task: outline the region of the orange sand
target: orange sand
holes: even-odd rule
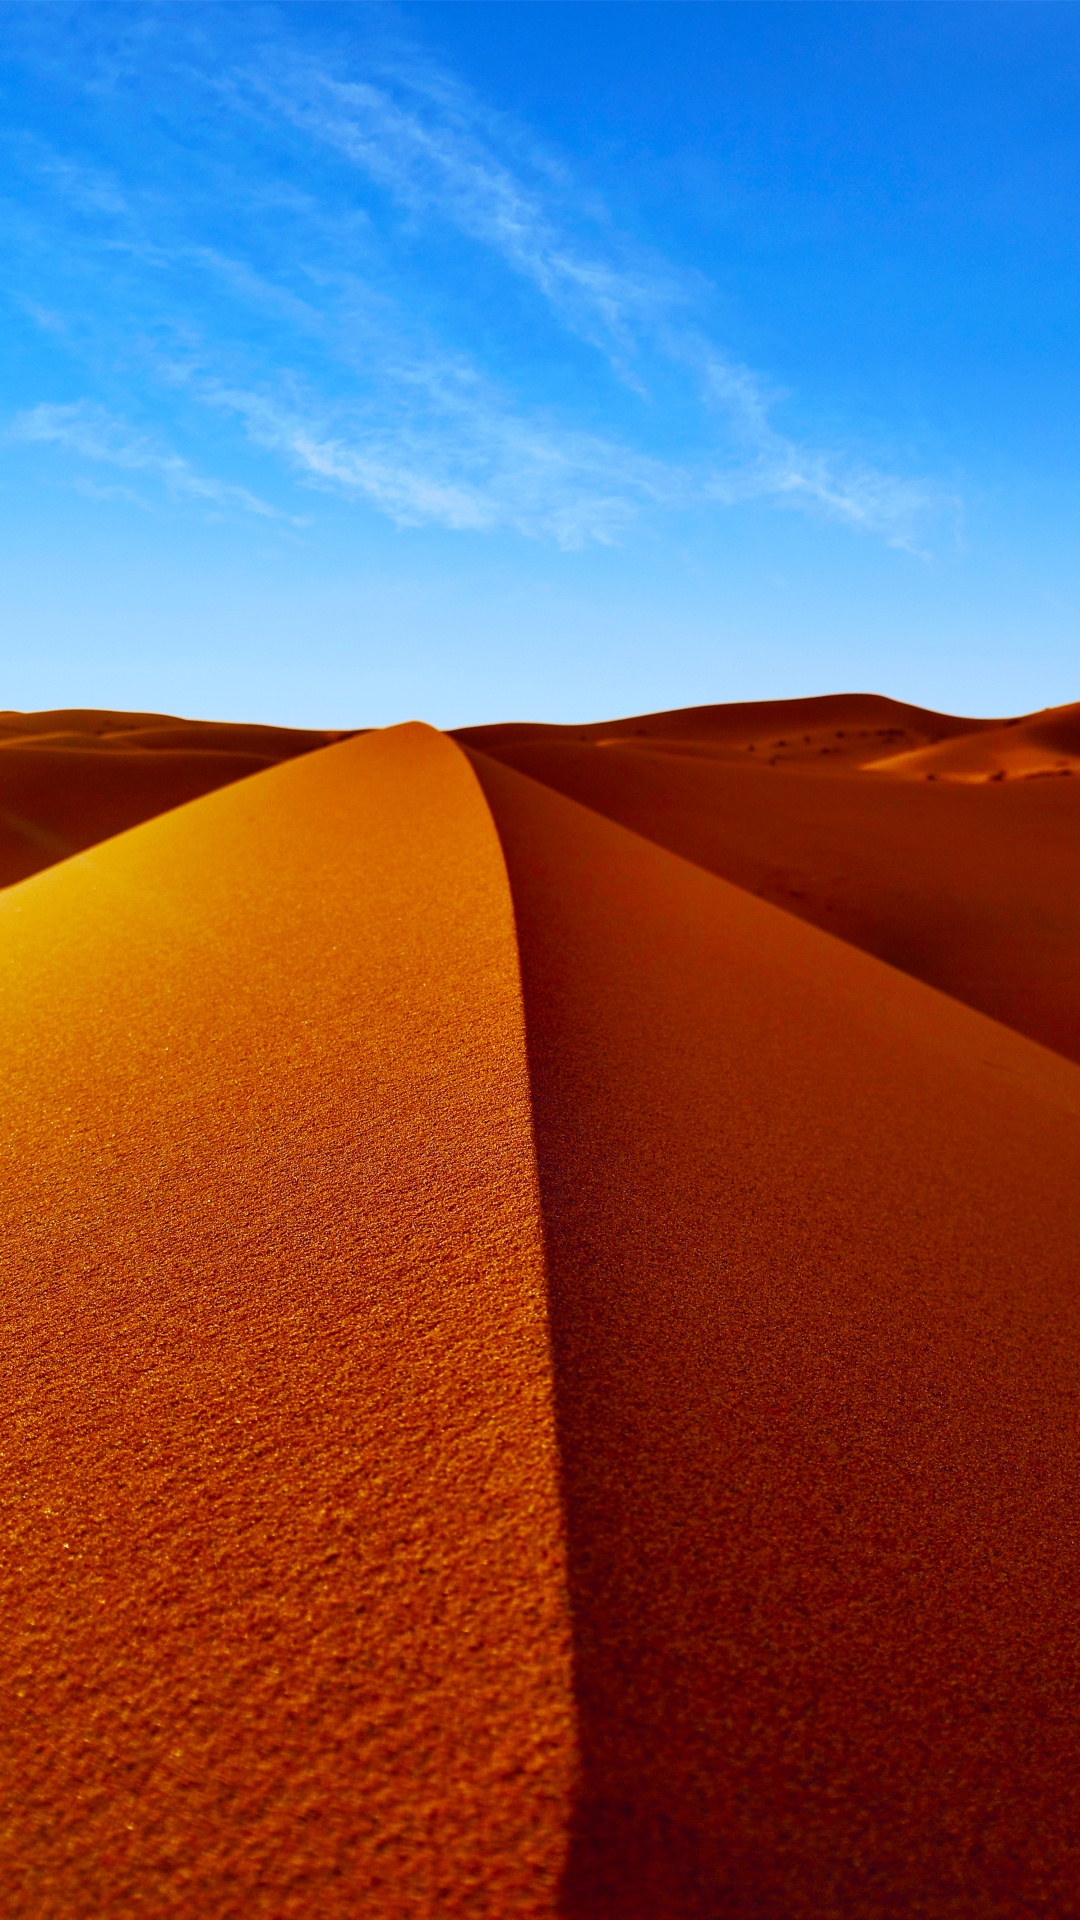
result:
[[[1074,1914],[1080,1911],[1080,1774],[1075,1700],[1080,1679],[1080,1584],[1076,1576],[1080,1369],[1080,1068],[503,767],[476,759],[506,850],[518,922],[548,1262],[583,1771],[563,1912],[622,1920],[773,1916]]]
[[[912,751],[893,752],[867,762],[867,769],[907,779],[939,780],[968,784],[1080,774],[1080,705],[1070,705],[949,739]]]
[[[1008,725],[955,720],[864,695],[770,705],[703,709],[586,729],[512,727],[468,730],[459,737],[669,849],[1080,1061],[1080,777],[1040,777],[1035,754],[1080,746],[1080,707]],[[1000,740],[1015,741],[1028,777],[990,778],[1004,758]],[[978,752],[986,769],[977,781],[948,775],[946,766],[973,766]],[[937,765],[934,781],[910,770]]]
[[[1080,1916],[1078,1472],[1080,1465],[1080,1066],[940,991],[862,951],[706,868],[767,858],[807,813],[844,856],[845,913],[906,912],[936,966],[984,946],[985,980],[1002,982],[1010,830],[1035,869],[1019,911],[1072,885],[1063,780],[926,782],[866,769],[866,736],[898,755],[976,744],[994,729],[859,698],[786,707],[790,764],[744,766],[778,731],[778,709],[713,709],[588,730],[487,730],[502,759],[544,756],[544,783],[415,725],[338,744],[179,807],[0,893],[5,1487],[3,1805],[0,1856],[5,1912],[32,1920],[280,1915],[580,1920],[1007,1920]],[[1069,1002],[1076,950],[1034,921],[1031,979]],[[944,878],[962,836],[991,872],[950,901]],[[811,722],[846,738],[827,773],[804,754]],[[86,761],[93,751],[56,743],[18,750]],[[551,789],[589,786],[599,813]]]
[[[345,736],[280,728],[180,721],[168,716],[70,710],[38,714],[0,713],[0,888],[22,879],[48,865],[204,793]]]
[[[455,1915],[521,1916],[548,1912],[562,1854],[573,1753],[564,1583],[539,1224],[512,908],[495,831],[460,751],[425,728],[401,728],[304,758],[167,815],[0,895],[3,1046],[4,1388],[0,1433],[9,1527],[3,1566],[3,1912],[23,1916]]]

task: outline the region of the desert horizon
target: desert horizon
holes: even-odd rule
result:
[[[1000,720],[947,715],[872,694],[835,694],[788,701],[730,703],[575,725],[518,722],[454,729],[447,737],[507,764],[713,872],[1064,1052],[1080,1059],[1080,983],[1071,962],[1080,933],[1080,868],[1077,863],[1075,776],[1080,772],[1080,702]],[[0,713],[0,888],[9,885],[207,792],[371,729],[312,730],[90,709],[63,709],[34,714]],[[974,790],[1007,787],[999,801]]]
[[[966,0],[499,0],[0,0],[4,346],[0,397],[0,1920],[1080,1920],[1080,580],[1077,359],[1080,8]]]

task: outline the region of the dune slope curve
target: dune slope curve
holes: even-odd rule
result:
[[[0,711],[0,887],[6,886],[194,798],[287,759],[331,744],[347,735],[258,725],[184,721],[173,716],[70,709],[30,714]]]
[[[582,1782],[560,1911],[583,1920],[863,1920],[1080,1914],[1080,1769],[1077,1765],[1080,1599],[1075,1559],[1080,1477],[1080,1290],[1080,1070],[1071,1062],[503,766],[474,755],[506,852],[518,923],[546,1241],[567,1530]]]
[[[567,1617],[537,1201],[513,917],[499,842],[472,772],[456,746],[413,725],[330,748],[204,798],[14,887],[0,902],[3,1045],[4,1376],[0,1439],[10,1518],[3,1565],[4,1771],[4,1912],[31,1916],[490,1915],[495,1920],[549,1912],[560,1867],[573,1758]]]
[[[458,738],[657,843],[1080,1062],[1080,783],[1073,777],[986,779],[986,771],[1001,765],[998,729],[905,708],[866,696],[789,702],[771,709],[774,756],[753,705],[645,718],[636,734],[628,721],[606,735],[555,728],[467,730]],[[980,782],[894,778],[896,768],[939,756],[976,759],[990,742]],[[1043,717],[999,729],[1023,758],[1034,740],[1049,740]],[[868,767],[870,752],[921,737],[923,746]],[[936,726],[949,737],[935,746],[924,746]],[[1054,738],[1063,746],[1069,721],[1069,709]],[[816,744],[827,733],[834,747]]]

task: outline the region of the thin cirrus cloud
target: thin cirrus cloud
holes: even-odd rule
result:
[[[403,208],[450,223],[466,237],[496,252],[513,271],[531,282],[567,326],[610,354],[620,372],[637,346],[641,331],[686,301],[678,278],[657,261],[623,264],[582,249],[565,228],[558,207],[550,206],[553,184],[562,188],[562,200],[579,200],[563,170],[534,159],[541,182],[530,187],[492,146],[499,131],[513,132],[481,108],[466,89],[448,77],[406,62],[387,69],[388,85],[342,80],[306,62],[278,81],[270,64],[250,76],[254,89],[314,139],[334,147]]]
[[[162,447],[92,401],[63,405],[42,404],[17,414],[10,427],[10,438],[18,443],[54,446],[88,463],[116,468],[156,481],[173,500],[195,501],[274,519],[282,518],[280,511],[252,494],[249,490],[199,473],[180,455]],[[140,501],[128,488],[92,488],[102,498],[127,498]]]
[[[205,476],[167,446],[169,395],[232,420],[241,433],[236,456],[274,464],[268,490],[292,483],[366,504],[400,525],[434,525],[465,533],[508,531],[571,548],[618,541],[641,518],[753,501],[802,510],[920,552],[955,505],[936,487],[835,449],[807,446],[774,424],[782,402],[753,370],[734,364],[709,333],[706,283],[616,232],[603,207],[525,133],[415,51],[379,38],[345,62],[278,16],[251,45],[216,50],[177,19],[147,13],[152,29],[101,81],[82,47],[87,90],[163,97],[180,125],[195,92],[201,145],[144,121],[121,155],[37,149],[37,227],[24,309],[56,315],[91,364],[116,363],[109,335],[119,310],[129,322],[121,379],[138,386],[139,414],[163,421],[157,440],[125,430],[96,399],[23,411],[13,436],[154,479],[171,499],[289,519],[243,484]],[[510,301],[469,306],[473,261],[517,284],[540,329]],[[51,286],[39,277],[51,239],[56,266]]]
[[[591,543],[614,545],[643,505],[673,506],[689,484],[675,468],[583,432],[578,434],[513,412],[468,363],[436,362],[430,357],[396,371],[398,405],[389,419],[385,394],[366,420],[319,413],[308,394],[275,398],[176,369],[202,402],[240,419],[251,442],[280,456],[311,486],[366,500],[403,527],[437,523],[456,531],[488,532],[504,527],[572,549]]]
[[[333,146],[411,213],[447,220],[469,238],[489,248],[536,288],[564,325],[607,354],[614,371],[647,394],[644,365],[651,353],[690,375],[698,385],[703,411],[725,415],[732,441],[728,457],[711,470],[707,459],[698,458],[696,485],[680,475],[657,496],[682,505],[694,498],[730,503],[757,498],[818,511],[907,547],[914,545],[919,527],[957,504],[921,480],[904,479],[842,454],[801,446],[772,426],[774,399],[751,369],[730,362],[689,318],[698,290],[665,263],[623,247],[619,262],[588,250],[568,231],[558,203],[577,198],[564,169],[539,161],[537,183],[525,183],[493,145],[500,132],[514,134],[453,79],[414,61],[385,67],[386,85],[343,81],[308,63],[293,68],[287,88],[263,72],[254,83],[281,111],[317,139]]]

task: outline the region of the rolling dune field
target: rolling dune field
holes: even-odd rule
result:
[[[0,1876],[11,1915],[547,1920],[993,1920],[1080,1915],[1080,1588],[1075,1575],[1080,1476],[1080,809],[1075,708],[1005,723],[955,720],[864,695],[598,724],[315,735],[132,715],[3,716],[0,783],[10,828],[1,901],[5,1559]]]
[[[836,696],[762,706],[701,709],[587,729],[514,727],[465,730],[459,738],[593,809],[1078,1061],[1080,1056],[1080,705],[1006,724],[959,721],[870,696]]]
[[[0,712],[0,888],[226,783],[264,770],[282,760],[332,743],[343,735],[260,726],[181,721],[168,716],[75,710],[35,714]]]

